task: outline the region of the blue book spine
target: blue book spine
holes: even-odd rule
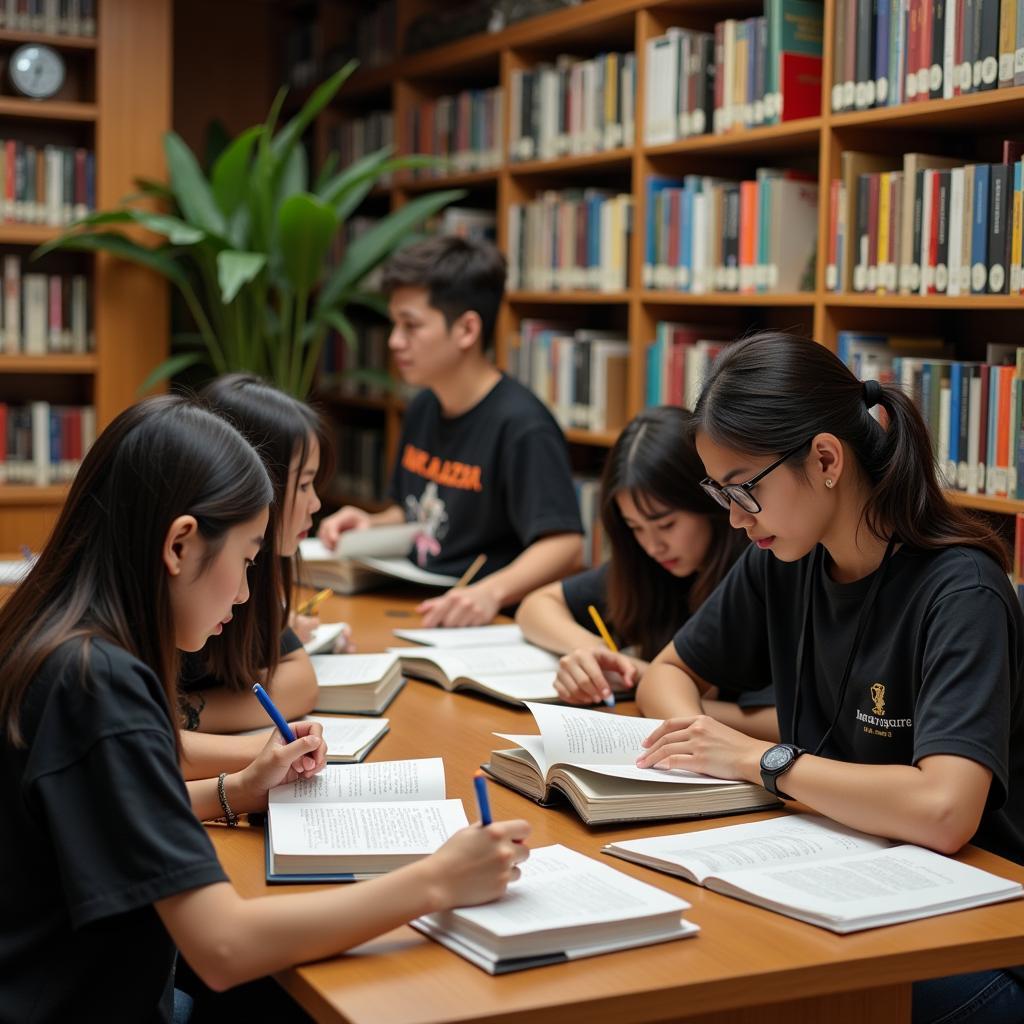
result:
[[[889,69],[890,0],[877,0],[875,74],[875,105],[880,107],[887,105],[890,83]]]
[[[685,269],[684,278],[685,282],[684,289],[688,291],[692,290],[693,284],[693,233],[692,228],[694,189],[688,181],[681,195],[681,222],[680,226],[681,234],[680,248],[682,265]]]
[[[51,407],[49,417],[50,465],[50,482],[57,482],[60,478],[59,470],[62,457],[61,426],[61,416],[59,410]]]
[[[986,293],[988,277],[989,195],[990,165],[978,163],[975,167],[974,206],[972,217],[971,253],[971,294]]]
[[[949,461],[947,465],[954,467],[953,473],[947,475],[951,487],[955,485],[957,475],[955,469],[960,459],[959,446],[959,430],[962,363],[954,362],[950,368],[950,412],[949,435]]]

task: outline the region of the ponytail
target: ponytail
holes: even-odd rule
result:
[[[801,445],[820,433],[833,433],[851,450],[873,487],[865,511],[865,523],[875,537],[885,541],[890,533],[909,546],[928,551],[958,545],[984,550],[1007,572],[1011,566],[1008,550],[999,535],[986,522],[948,501],[938,478],[930,436],[918,409],[897,384],[861,383],[833,353],[815,342],[782,333],[764,332],[735,343],[722,353],[705,382],[694,413],[698,426],[715,442],[751,455],[775,455]],[[887,413],[888,425],[884,428],[868,411],[876,403]],[[806,457],[806,447],[793,455],[794,462]]]

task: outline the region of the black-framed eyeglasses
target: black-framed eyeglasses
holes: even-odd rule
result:
[[[757,514],[763,511],[762,506],[752,494],[752,488],[779,466],[806,446],[810,441],[805,441],[782,454],[780,458],[753,477],[743,483],[722,485],[707,477],[702,480],[700,485],[704,491],[725,509],[729,509],[732,502],[736,503],[742,510],[750,514]]]

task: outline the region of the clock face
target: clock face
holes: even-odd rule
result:
[[[9,75],[11,83],[20,93],[31,98],[39,99],[52,97],[62,88],[65,78],[65,64],[59,53],[46,45],[29,44],[20,47],[12,53],[9,65]]]
[[[772,771],[784,766],[792,760],[793,755],[791,751],[785,747],[778,746],[769,749],[763,756],[763,765],[765,769]]]

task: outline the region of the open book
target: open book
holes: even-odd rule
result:
[[[345,531],[333,552],[315,537],[300,541],[301,581],[304,585],[331,588],[341,594],[353,594],[385,585],[397,579],[422,585],[449,588],[457,582],[457,577],[429,572],[415,565],[408,556],[420,527],[414,523]]]
[[[559,700],[554,684],[558,666],[558,657],[525,642],[508,646],[449,648],[396,648],[404,674],[436,683],[450,691],[465,689],[475,691],[509,704],[520,704],[526,701],[555,701]]]
[[[318,693],[316,710],[337,713],[379,715],[387,708],[404,684],[397,655],[385,654],[316,655],[310,659],[318,681]]]
[[[795,814],[759,822],[710,829],[689,834],[616,842],[603,848],[609,854],[689,880],[713,890],[840,934],[927,917],[1024,896],[1024,886],[915,845],[900,845],[847,828],[817,815]]]
[[[328,767],[318,776],[275,788],[269,794],[266,830],[267,883],[352,881],[382,874],[433,853],[456,831],[468,824],[461,800],[446,800],[444,769],[441,758],[434,758]]]
[[[504,897],[494,903],[425,916],[413,921],[411,925],[491,974],[501,974],[691,936],[700,930],[679,915],[690,906],[684,901],[563,846],[555,845],[533,850],[521,868],[522,878],[512,884]]]
[[[392,630],[395,636],[417,644],[445,649],[496,646],[506,647],[525,643],[521,628],[514,624],[501,624],[472,627],[454,628],[426,628],[398,629]]]
[[[323,728],[323,738],[327,747],[327,762],[331,764],[349,764],[361,762],[389,730],[389,720],[385,718],[350,718],[335,716],[307,715],[301,720],[319,722]],[[261,734],[268,737],[273,728],[249,730],[245,734]]]
[[[514,749],[493,751],[485,770],[497,780],[541,803],[550,803],[556,790],[565,795],[586,824],[711,816],[755,810],[779,805],[777,800],[760,786],[714,778],[681,770],[640,769],[634,765],[643,749],[640,742],[661,724],[659,720],[620,716],[600,710],[527,703],[540,731],[540,735],[495,734],[518,745]]]

